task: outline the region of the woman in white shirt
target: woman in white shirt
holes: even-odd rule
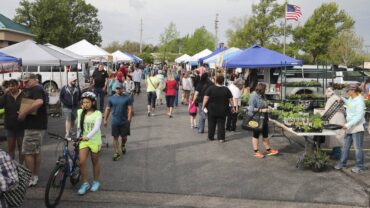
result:
[[[186,76],[182,79],[182,87],[184,95],[183,98],[182,104],[183,104],[187,105],[189,100],[190,93],[193,89],[193,85],[192,80],[190,76],[190,73],[192,72],[188,72],[184,75]]]

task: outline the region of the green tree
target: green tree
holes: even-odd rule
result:
[[[163,55],[163,61],[167,60],[166,59],[166,53],[169,52],[170,45],[169,44],[173,41],[179,37],[179,33],[177,30],[176,26],[172,21],[165,29],[165,30],[160,36],[160,51]]]
[[[127,52],[130,53],[135,54],[139,53],[140,49],[140,44],[139,42],[131,41],[125,41],[121,43],[118,41],[114,41],[110,43],[109,43],[107,47],[103,48],[107,51],[112,53],[113,52],[119,50],[123,52]],[[145,44],[144,42],[143,47],[143,53],[152,53],[157,51],[158,50],[157,46],[155,46],[151,44]]]
[[[149,53],[140,53],[142,54],[138,54],[136,55],[142,59],[144,63],[148,63],[152,64],[154,61],[154,57]]]
[[[339,33],[338,37],[332,40],[329,46],[329,56],[334,63],[338,64],[342,64],[346,66],[348,66],[353,65],[356,60],[362,53],[361,51],[363,47],[363,40],[361,37],[357,36],[355,32],[351,30],[343,30],[343,31]]]
[[[102,40],[100,34],[102,28],[101,23],[97,16],[98,10],[90,4],[88,4],[83,0],[38,0],[31,2],[25,0],[21,0],[19,7],[16,10],[16,14],[14,21],[25,25],[29,27],[32,33],[36,34],[36,41],[40,43],[46,43],[48,42],[63,47],[67,46],[83,39],[85,39],[94,44],[100,45]]]
[[[339,33],[344,30],[352,29],[354,24],[354,20],[343,10],[339,10],[338,5],[333,2],[329,3],[325,3],[315,10],[313,14],[306,22],[304,26],[300,26],[295,29],[293,36],[293,38],[298,47],[305,52],[311,55],[314,63],[318,62],[320,58],[323,60],[328,58],[328,51],[329,45],[332,41],[332,40],[337,38]]]
[[[125,41],[122,45],[122,51],[124,51],[130,53],[139,53],[140,51],[140,43],[135,41]]]
[[[109,43],[107,47],[103,48],[110,53],[112,53],[118,50],[121,50],[122,46],[119,41],[114,41],[110,43]]]
[[[230,29],[226,32],[229,38],[228,43],[229,46],[242,48],[249,47],[254,44],[257,44],[263,46],[267,46],[279,44],[284,31],[283,19],[284,15],[284,5],[280,5],[274,0],[261,0],[259,4],[252,4],[252,13],[251,17],[244,19],[233,19],[232,24],[236,26],[234,30]],[[287,28],[288,35],[291,30],[291,27],[289,25]]]
[[[183,37],[184,45],[182,52],[191,55],[193,55],[207,48],[211,50],[214,50],[216,42],[216,40],[213,34],[206,30],[207,29],[203,26],[195,30],[192,36],[187,36]]]

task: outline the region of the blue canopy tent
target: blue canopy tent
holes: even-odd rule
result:
[[[204,60],[205,60],[223,51],[227,49],[228,48],[218,48],[210,54],[206,56],[199,59],[198,62],[202,64]]]
[[[21,65],[21,59],[16,58],[8,55],[4,53],[0,52],[0,73],[5,73],[17,71],[19,70],[19,66]]]
[[[131,58],[133,59],[131,60],[135,63],[139,63],[143,61],[139,58],[129,53],[125,52],[124,54],[125,54]]]
[[[288,66],[292,66],[303,65],[302,61],[290,57],[269,49],[256,45],[255,45],[250,48],[246,49],[240,53],[225,61],[223,64],[225,68],[275,68]]]

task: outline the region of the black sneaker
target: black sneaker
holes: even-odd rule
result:
[[[149,113],[148,111],[147,116],[150,117],[151,115],[150,111]]]
[[[118,161],[120,159],[121,155],[119,153],[115,153],[113,157],[113,161]]]
[[[126,154],[126,149],[125,145],[123,145],[121,146],[122,152],[122,154]]]

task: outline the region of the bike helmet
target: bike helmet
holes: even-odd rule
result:
[[[81,99],[87,98],[91,100],[96,100],[96,95],[92,92],[85,92],[81,95]]]

